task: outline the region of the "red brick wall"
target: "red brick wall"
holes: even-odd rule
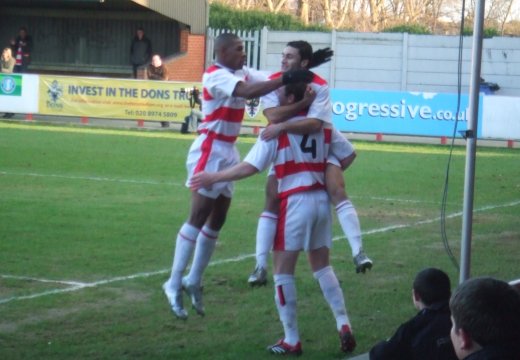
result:
[[[175,81],[196,82],[201,82],[204,69],[205,53],[205,35],[191,35],[188,30],[184,30],[181,32],[180,43],[180,49],[182,54],[172,59],[168,59],[164,61],[169,73],[169,80]]]

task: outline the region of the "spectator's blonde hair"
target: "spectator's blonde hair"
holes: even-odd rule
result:
[[[10,47],[5,47],[2,52],[2,53],[1,57],[4,58],[4,54],[7,53],[9,54],[9,58],[12,58],[12,51]]]

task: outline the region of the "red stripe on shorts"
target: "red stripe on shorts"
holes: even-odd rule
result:
[[[285,226],[287,218],[287,208],[288,202],[287,198],[283,198],[280,202],[280,206],[279,211],[278,220],[275,238],[273,248],[273,250],[278,251],[285,251]]]
[[[201,155],[194,170],[194,174],[198,173],[204,170],[208,161],[211,152],[214,139],[214,136],[211,136],[212,133],[209,133],[206,138],[202,143],[201,148]]]

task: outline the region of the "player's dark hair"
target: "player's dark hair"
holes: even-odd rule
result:
[[[216,39],[215,37],[214,46],[215,51],[227,46],[233,42],[237,40],[240,40],[240,37],[232,33],[222,33],[224,34],[220,34]]]
[[[413,283],[413,289],[420,297],[422,302],[427,306],[440,302],[445,301],[445,302],[449,301],[451,293],[451,287],[450,280],[447,274],[441,270],[434,268],[427,268],[420,271],[416,276]]]
[[[302,100],[304,96],[307,87],[306,83],[301,82],[299,83],[294,83],[285,85],[284,89],[285,93],[286,96],[293,95],[294,95],[295,99],[296,102]]]
[[[306,41],[300,40],[298,41],[292,41],[287,43],[287,46],[297,49],[299,53],[301,60],[308,60],[307,69],[313,68],[318,66],[331,60],[334,52],[330,48],[326,48],[320,49],[314,52],[311,44]]]
[[[511,286],[507,283],[490,277],[468,279],[457,287],[450,301],[450,308],[456,329],[462,329],[476,342],[482,346],[497,345],[511,343],[516,344],[520,338],[520,294]]]
[[[312,60],[313,50],[311,44],[306,41],[300,40],[298,41],[291,41],[287,43],[287,46],[297,49],[299,53],[301,60],[308,60],[310,65]]]

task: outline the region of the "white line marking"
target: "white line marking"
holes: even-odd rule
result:
[[[1,275],[1,277],[8,278],[17,278],[27,280],[46,282],[53,282],[67,284],[73,284],[73,286],[66,288],[50,290],[30,295],[18,296],[2,299],[0,299],[0,305],[17,300],[24,300],[37,298],[42,296],[51,295],[80,290],[86,288],[91,288],[111,283],[139,278],[144,278],[152,276],[165,274],[170,272],[170,268],[151,272],[138,273],[127,276],[122,276],[98,281],[90,283],[71,282],[67,282],[33,278],[29,277],[5,275]],[[252,258],[256,254],[249,254],[245,255],[240,255],[236,257],[227,259],[213,261],[207,266],[213,266],[233,262],[238,262],[248,258]]]
[[[58,178],[63,179],[74,180],[99,181],[136,184],[151,185],[161,185],[179,186],[184,187],[185,185],[183,181],[182,183],[176,182],[169,182],[167,181],[163,182],[151,180],[141,180],[131,179],[113,178],[90,176],[80,176],[68,175],[50,174],[32,173],[5,171],[0,171],[0,175],[18,176],[41,177]],[[354,195],[350,198],[357,199],[366,199],[390,202],[415,203],[423,203],[438,204],[434,202],[427,202],[419,200],[407,199],[389,198],[373,196]],[[245,187],[242,185],[236,188],[237,190],[244,191],[264,191],[263,187]]]
[[[61,175],[55,174],[47,174],[12,172],[4,171],[0,171],[0,175],[22,176],[41,177],[46,177],[66,179],[73,180],[101,181],[109,182],[130,183],[134,184],[157,185],[165,185],[180,186],[184,186],[184,183],[165,182],[146,180],[136,180],[128,179],[108,178],[104,177],[84,176]]]
[[[143,278],[168,273],[170,268],[151,272],[138,273],[126,276],[121,276],[89,283],[50,280],[19,276],[5,275],[0,275],[5,278],[15,278],[35,281],[60,283],[72,286],[68,288],[60,289],[55,289],[35,294],[8,298],[0,299],[0,304],[2,304],[17,300],[31,299],[43,296],[56,294],[94,287],[111,283],[139,278]],[[409,224],[398,224],[362,232],[362,235],[368,235],[390,231],[392,230],[413,227],[440,221],[440,217],[424,220]],[[255,256],[255,254],[243,254],[232,258],[218,260],[210,262],[208,266],[213,266],[233,262],[238,262]],[[510,207],[520,205],[520,200],[498,205],[491,205],[482,207],[474,210],[474,212],[482,212],[499,208]],[[445,216],[449,219],[461,216],[463,212],[458,212]],[[339,236],[332,239],[336,241],[344,238],[344,236]]]
[[[75,286],[81,286],[85,285],[85,283],[73,281],[68,281],[58,280],[46,279],[29,277],[25,276],[5,275],[0,275],[0,277],[5,278],[24,280],[40,282],[49,283],[56,283]]]

